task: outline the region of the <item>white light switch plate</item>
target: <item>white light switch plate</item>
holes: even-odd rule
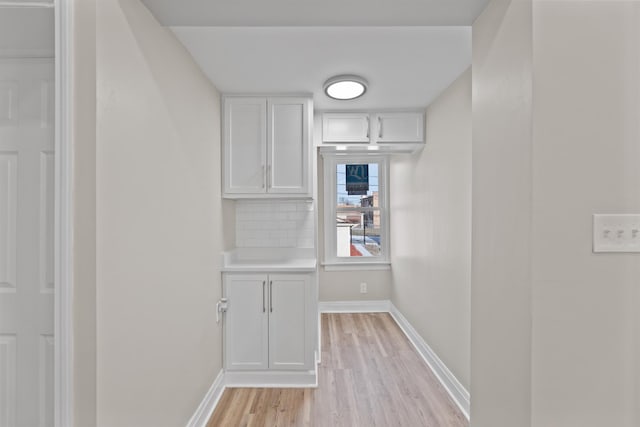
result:
[[[593,214],[593,252],[640,252],[640,214]]]

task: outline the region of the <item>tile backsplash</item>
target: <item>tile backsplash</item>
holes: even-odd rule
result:
[[[305,200],[237,200],[236,205],[236,247],[285,247],[314,248],[314,202]]]

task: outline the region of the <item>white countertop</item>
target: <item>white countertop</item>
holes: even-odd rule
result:
[[[314,272],[317,266],[317,262],[313,249],[254,248],[253,248],[239,248],[223,253],[223,272]]]

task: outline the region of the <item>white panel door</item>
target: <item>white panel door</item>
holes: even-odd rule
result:
[[[424,114],[420,112],[405,112],[401,113],[381,113],[374,116],[375,133],[374,138],[377,143],[388,143],[397,142],[402,143],[419,142],[423,142],[424,138]]]
[[[259,370],[268,368],[268,312],[267,307],[268,301],[267,276],[260,274],[225,274],[224,279],[224,292],[228,302],[228,308],[225,317],[224,340],[226,370]]]
[[[310,100],[306,98],[270,98],[268,102],[268,127],[269,131],[268,142],[268,191],[272,193],[284,193],[303,194],[308,192],[308,175],[310,135],[309,131],[310,113]]]
[[[282,275],[269,275],[270,302],[269,307],[269,365],[270,369],[289,370],[302,370],[311,369],[309,351],[310,338],[312,334],[307,333],[308,321],[308,301],[310,281],[309,275],[280,274]]]
[[[323,133],[322,140],[326,143],[370,143],[370,119],[368,113],[325,113],[322,118],[323,126]]]
[[[224,99],[224,186],[225,193],[266,193],[266,170],[267,102],[265,98],[231,97]]]
[[[53,225],[54,193],[54,70],[52,59],[0,59],[0,427],[32,426],[53,426],[53,351],[54,231]]]

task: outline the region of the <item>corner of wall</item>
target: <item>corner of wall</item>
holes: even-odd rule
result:
[[[220,122],[220,95],[170,30],[161,26],[139,0],[100,0],[96,6],[97,84],[96,164],[97,318],[97,425],[183,425],[191,416],[222,366],[222,327],[215,323],[215,304],[221,295],[221,254],[225,245],[223,238],[223,206],[221,197]]]
[[[471,221],[471,74],[468,68],[426,109],[426,145],[420,154],[409,157],[396,158],[391,165],[391,209],[393,281],[392,302],[411,322],[419,333],[434,349],[465,386],[469,388],[470,366],[470,305]]]

